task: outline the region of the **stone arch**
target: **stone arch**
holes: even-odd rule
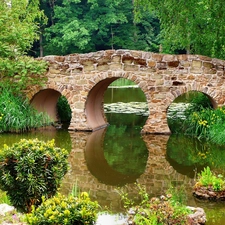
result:
[[[45,112],[55,121],[57,121],[58,120],[57,115],[57,110],[56,106],[58,99],[61,95],[61,93],[53,89],[48,88],[46,89],[41,90],[35,94],[32,98],[30,102],[32,106],[40,112]]]
[[[96,84],[89,88],[88,94],[85,105],[85,113],[87,120],[88,125],[92,131],[102,128],[108,125],[107,120],[105,116],[103,103],[104,95],[105,92],[110,84],[114,81],[120,78],[124,78],[133,81],[142,91],[145,95],[147,100],[146,92],[142,89],[141,84],[134,79],[132,75],[127,77],[125,72],[125,76],[119,76],[116,74],[113,76],[105,78],[106,77],[102,78],[98,77],[95,79],[96,83]]]
[[[167,110],[170,105],[175,99],[183,94],[188,93],[186,92],[192,91],[201,92],[207,96],[211,102],[212,105],[214,109],[218,107],[218,97],[219,99],[221,97],[219,93],[215,94],[215,93],[210,91],[207,86],[202,86],[199,84],[197,84],[193,86],[188,85],[183,87],[177,87],[177,89],[172,91],[168,93],[166,100],[166,108]]]

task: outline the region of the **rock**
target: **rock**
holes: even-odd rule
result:
[[[189,206],[186,208],[190,209],[193,213],[188,215],[188,220],[190,225],[198,225],[205,224],[206,222],[206,215],[204,211],[205,210],[199,207],[195,208],[197,207],[191,207]]]
[[[1,216],[5,216],[6,213],[9,213],[14,211],[16,209],[12,206],[10,206],[4,203],[5,204],[0,204],[0,214]]]

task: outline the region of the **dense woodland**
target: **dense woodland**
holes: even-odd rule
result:
[[[63,55],[76,52],[80,53],[108,49],[117,49],[121,48],[142,50],[149,51],[158,51],[159,47],[159,21],[153,12],[149,12],[143,13],[142,18],[137,22],[134,21],[134,6],[131,0],[130,1],[124,0],[73,0],[41,0],[40,9],[44,10],[44,12],[48,19],[47,24],[42,24],[40,33],[41,37],[40,42],[36,42],[32,50],[35,56],[40,55],[58,54]]]
[[[76,52],[80,53],[108,49],[117,49],[121,48],[142,50],[155,52],[174,53],[185,53],[200,54],[220,58],[225,58],[225,49],[224,45],[225,41],[224,33],[225,29],[225,22],[223,1],[209,0],[178,0],[180,1],[166,0],[159,1],[153,0],[52,0],[40,0],[40,9],[43,10],[47,18],[47,24],[42,24],[40,32],[40,42],[35,43],[30,54],[36,56],[41,55],[58,54],[63,55]]]

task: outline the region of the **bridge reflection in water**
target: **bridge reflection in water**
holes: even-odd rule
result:
[[[120,197],[117,191],[116,192],[117,187],[122,187],[130,196],[137,196],[137,189],[135,183],[136,182],[146,186],[148,193],[152,196],[157,196],[162,194],[171,187],[171,184],[176,185],[184,185],[191,205],[196,206],[192,195],[193,179],[176,171],[167,159],[166,152],[167,144],[169,137],[168,135],[145,135],[140,138],[140,134],[133,134],[132,138],[129,136],[129,142],[126,141],[126,135],[131,135],[125,132],[123,135],[115,136],[117,141],[112,140],[107,143],[107,128],[90,133],[74,132],[70,132],[72,143],[72,150],[69,159],[71,168],[65,177],[63,183],[62,192],[66,194],[70,192],[76,183],[80,191],[88,191],[92,199],[97,200],[102,207],[106,206],[115,212],[121,212],[121,204]],[[124,154],[123,160],[119,157],[110,160],[109,153],[111,150],[115,155],[117,150],[118,154]],[[116,151],[110,148],[109,143],[111,143],[111,148],[115,142],[120,143],[122,147],[118,145]],[[125,142],[133,147],[129,149],[123,149],[123,145],[126,146]],[[139,153],[135,152],[138,150],[138,146],[144,146]],[[133,148],[138,139],[139,139],[139,143]],[[135,172],[135,165],[137,168],[138,172]],[[121,142],[117,139],[119,138],[123,141]],[[142,160],[142,164],[138,162]]]

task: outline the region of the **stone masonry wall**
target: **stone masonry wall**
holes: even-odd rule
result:
[[[126,78],[132,80],[141,88],[145,95],[148,103],[150,113],[142,132],[151,133],[169,133],[166,114],[168,108],[175,98],[184,93],[193,90],[203,92],[211,98],[215,107],[219,105],[224,105],[225,99],[224,69],[225,61],[211,58],[199,55],[170,55],[128,50],[108,50],[83,54],[73,54],[65,56],[46,56],[43,59],[49,62],[49,69],[47,73],[48,83],[41,89],[50,88],[55,90],[66,96],[72,110],[72,120],[69,128],[72,130],[94,130],[94,125],[88,121],[88,115],[91,114],[89,121],[94,120],[99,117],[99,113],[93,112],[88,114],[87,109],[87,103],[89,96],[93,104],[100,99],[94,96],[102,95],[102,100],[104,91],[100,91],[103,86],[99,84],[103,81],[114,78]],[[29,94],[31,96],[35,95],[41,88],[32,88]],[[102,104],[98,102],[102,117],[106,125]],[[91,91],[98,87],[91,98]],[[95,107],[92,111],[98,111]]]

